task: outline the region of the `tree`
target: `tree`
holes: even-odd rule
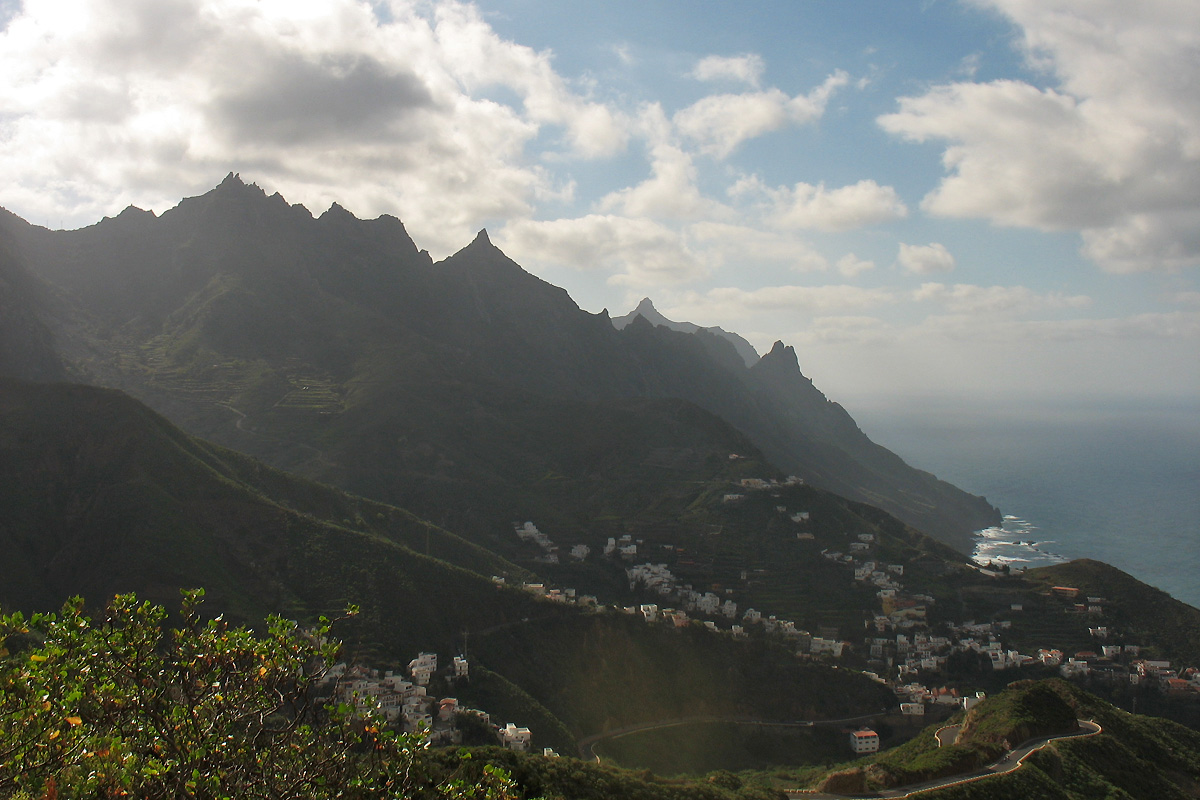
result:
[[[115,597],[98,622],[84,616],[82,599],[70,599],[59,614],[0,616],[0,797],[208,798],[484,798],[498,800],[513,797],[513,784],[505,771],[485,766],[478,781],[464,781],[454,776],[438,778],[423,766],[423,738],[396,734],[351,706],[326,704],[316,698],[316,684],[334,662],[340,648],[325,617],[309,631],[279,617],[268,618],[264,637],[218,618],[205,622],[200,613],[203,590],[184,592],[180,627],[164,632],[165,610],[127,595]]]

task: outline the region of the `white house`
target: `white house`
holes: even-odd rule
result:
[[[711,592],[707,592],[696,600],[696,606],[699,611],[704,614],[713,615],[717,613],[720,606],[720,598]]]
[[[516,751],[524,752],[528,751],[531,737],[530,729],[523,727],[519,727],[510,722],[505,727],[498,730],[498,735],[503,746]]]
[[[415,683],[421,686],[427,686],[430,678],[437,670],[437,653],[421,653],[418,657],[410,662],[408,666],[409,671]]]
[[[879,748],[879,736],[874,730],[859,730],[852,733],[850,737],[850,743],[852,751],[857,754],[865,754],[878,752]]]

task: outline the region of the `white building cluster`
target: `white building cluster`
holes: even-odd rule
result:
[[[408,664],[408,677],[390,670],[383,672],[358,665],[337,664],[328,671],[318,687],[331,693],[336,701],[352,705],[364,713],[378,714],[387,722],[408,733],[427,732],[432,745],[461,743],[461,735],[455,724],[455,715],[459,709],[457,699],[450,697],[438,699],[428,693],[429,680],[437,671],[437,654],[423,653]],[[463,679],[468,675],[467,660],[460,655],[454,659],[453,679]]]
[[[535,544],[542,550],[542,554],[534,560],[539,563],[554,564],[559,563],[558,547],[547,535],[540,531],[532,521],[527,521],[523,523],[514,523],[514,531],[522,542]]]
[[[476,718],[489,727],[502,746],[524,752],[530,749],[531,731],[526,727],[520,727],[511,722],[502,727],[492,724],[488,713],[478,709],[461,707],[456,697],[434,697],[428,693],[429,680],[438,673],[438,656],[434,653],[421,653],[408,664],[408,678],[391,670],[383,672],[358,665],[336,664],[326,673],[318,687],[330,693],[336,701],[354,706],[362,713],[377,714],[387,723],[407,733],[425,732],[431,745],[452,745],[462,743],[462,734],[457,724],[460,713]],[[466,680],[469,676],[469,661],[462,655],[453,658],[445,676],[450,681]]]

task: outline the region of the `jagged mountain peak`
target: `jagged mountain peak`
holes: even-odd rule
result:
[[[676,322],[669,319],[656,309],[650,298],[644,297],[634,310],[623,316],[613,318],[613,325],[619,329],[634,322],[640,316],[652,325],[661,325],[680,332],[691,333],[701,329],[698,325],[688,322]]]
[[[726,331],[718,326],[703,327],[691,322],[677,322],[669,319],[656,309],[651,299],[645,296],[634,310],[623,316],[611,318],[615,328],[621,329],[641,318],[654,325],[685,333],[693,333],[704,331],[729,341],[747,367],[759,362],[759,355],[752,345],[738,334]]]
[[[226,176],[215,188],[214,191],[222,192],[243,192],[248,190],[254,193],[266,196],[265,191],[254,182],[247,183],[241,178],[240,173],[230,171]]]
[[[215,188],[213,192],[227,194],[254,194],[266,197],[265,191],[255,183],[245,183],[241,178],[239,173],[230,172]]]
[[[854,497],[886,502],[910,521],[939,534],[985,527],[993,518],[990,507],[916,475],[893,455],[870,443],[800,372],[795,350],[780,342],[761,360],[747,341],[719,329],[671,322],[643,297],[632,314],[617,318],[584,313],[565,291],[523,269],[492,242],[486,230],[437,266],[405,234],[399,219],[361,220],[335,203],[318,220],[277,194],[270,198],[234,173],[205,195],[184,200],[152,224],[111,229],[121,236],[33,231],[14,238],[31,244],[30,272],[78,301],[82,311],[131,332],[138,346],[163,342],[170,366],[207,376],[213,369],[242,370],[242,363],[266,364],[269,373],[236,373],[262,408],[241,411],[265,417],[292,412],[302,398],[279,388],[289,386],[299,370],[310,386],[310,374],[327,376],[331,387],[319,419],[345,426],[344,463],[397,464],[432,476],[457,466],[498,457],[473,439],[462,440],[462,424],[517,439],[524,422],[511,410],[535,401],[547,406],[565,402],[673,398],[694,404],[744,430],[783,469]],[[459,404],[440,432],[448,452],[462,452],[427,466],[418,451],[395,460],[379,442],[407,442],[395,396],[412,396],[406,402],[414,420],[454,402]],[[240,446],[248,440],[209,399],[187,400],[205,426]],[[407,492],[399,470],[389,478],[370,477],[371,490]],[[442,504],[441,488],[427,502],[439,513],[458,514]],[[153,372],[122,373],[113,380],[137,381]],[[455,467],[455,480],[470,484],[468,467]],[[75,348],[110,347],[106,339],[82,342]],[[298,443],[284,458],[311,457]],[[436,448],[434,433],[411,433]],[[358,395],[345,387],[372,386]],[[628,336],[613,329],[634,326]]]
[[[446,267],[452,270],[464,270],[469,273],[476,274],[483,272],[510,275],[523,275],[531,278],[535,277],[514,261],[491,241],[486,229],[481,229],[470,243],[441,262]]]
[[[798,379],[811,386],[812,380],[802,373],[795,348],[777,339],[770,351],[760,359],[758,363],[751,368],[758,373],[789,384]],[[822,400],[826,399],[823,393],[819,393]]]
[[[331,220],[339,219],[356,220],[358,219],[354,214],[335,201],[331,205],[327,210],[317,218],[323,221],[328,219]]]
[[[157,218],[154,210],[145,210],[131,204],[121,211],[115,219],[153,219]]]
[[[777,340],[772,347],[768,354],[764,355],[762,360],[780,361],[794,365],[799,368],[797,355],[793,346],[787,345],[781,340]]]
[[[142,230],[151,226],[159,219],[153,211],[147,211],[130,204],[114,217],[104,217],[89,229],[106,231],[110,233],[115,231],[126,234]]]

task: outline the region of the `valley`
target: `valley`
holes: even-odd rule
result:
[[[28,315],[17,322],[27,334],[0,353],[0,604],[6,610],[49,611],[80,595],[92,610],[125,593],[173,609],[181,589],[204,587],[212,613],[253,628],[274,613],[308,626],[354,605],[359,613],[339,624],[344,672],[387,699],[396,726],[415,731],[437,697],[490,715],[469,744],[592,758],[664,774],[711,773],[718,790],[771,796],[849,758],[848,737],[855,726],[877,726],[895,774],[918,775],[929,719],[971,714],[1025,681],[1063,675],[1114,700],[1200,725],[1200,612],[1100,562],[1080,561],[1024,572],[978,566],[967,557],[973,530],[997,523],[1000,511],[877,446],[800,371],[797,351],[781,342],[756,361],[725,331],[585,313],[561,290],[527,273],[481,234],[459,253],[435,264],[393,217],[361,221],[336,205],[320,218],[231,174],[219,187],[158,216],[133,209],[79,231],[47,231],[8,214],[1,219],[0,276]],[[409,660],[418,652],[442,664],[424,701]],[[1076,688],[1056,688],[1064,702],[1088,705]],[[454,658],[471,665],[469,680],[451,679]],[[495,764],[520,756],[484,749]],[[517,760],[513,773],[550,767]]]

